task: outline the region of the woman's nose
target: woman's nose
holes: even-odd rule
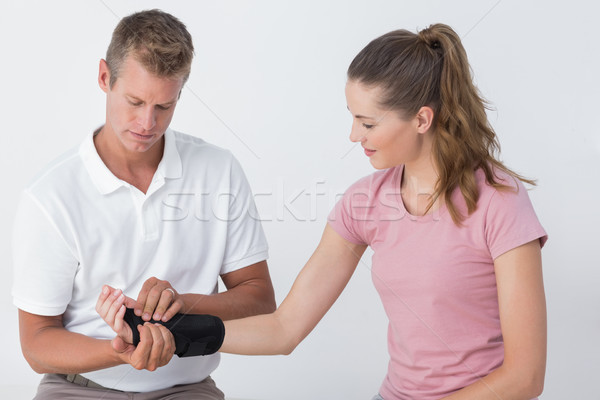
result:
[[[364,140],[365,136],[364,132],[360,129],[359,128],[356,123],[353,123],[352,126],[349,138],[351,142],[361,142]]]

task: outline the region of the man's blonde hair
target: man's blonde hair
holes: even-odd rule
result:
[[[184,82],[189,78],[194,49],[191,36],[183,23],[173,16],[160,10],[155,9],[135,13],[122,19],[113,32],[112,39],[107,51],[106,60],[110,73],[109,87],[112,87],[118,78],[120,70],[126,58],[131,55],[149,72],[160,77],[182,77]]]

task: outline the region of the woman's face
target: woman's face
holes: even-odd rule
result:
[[[354,81],[348,81],[345,89],[348,108],[353,118],[350,140],[361,144],[372,165],[377,169],[383,169],[393,167],[402,164],[410,164],[420,160],[424,157],[429,158],[430,146],[427,146],[423,128],[423,122],[419,115],[402,120],[398,112],[383,109],[379,107],[379,101],[381,90],[377,87],[370,87]]]

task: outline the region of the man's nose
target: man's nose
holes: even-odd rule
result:
[[[141,114],[138,118],[138,122],[144,130],[148,131],[152,129],[156,123],[155,111],[153,106],[148,106],[141,109]]]

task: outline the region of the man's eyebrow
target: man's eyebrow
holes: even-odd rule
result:
[[[168,107],[176,103],[178,101],[176,100],[172,100],[172,101],[164,103],[157,104],[157,106]]]
[[[136,102],[145,103],[143,100],[133,95],[129,94],[126,93],[125,96],[132,100]],[[175,99],[168,102],[157,104],[159,106],[170,106],[178,101]]]
[[[129,98],[131,100],[133,100],[139,102],[143,102],[142,100],[137,97],[133,95],[129,94],[126,93],[125,96]]]
[[[367,116],[359,115],[355,115],[354,117],[358,119],[370,119],[374,120],[377,118]],[[348,105],[347,107],[348,111],[350,111]]]

